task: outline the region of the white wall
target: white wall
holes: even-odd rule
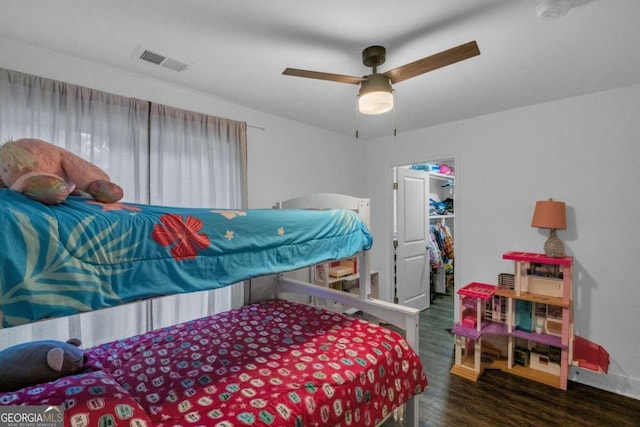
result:
[[[546,235],[529,226],[535,201],[551,197],[568,203],[568,230],[557,233],[576,260],[575,287],[576,333],[602,345],[611,353],[610,374],[595,377],[582,372],[576,380],[631,396],[640,397],[640,366],[636,363],[640,316],[640,287],[637,283],[640,266],[635,246],[640,240],[639,214],[640,210],[640,169],[636,164],[640,157],[640,85],[491,115],[367,142],[234,105],[209,96],[89,62],[0,39],[0,66],[120,94],[246,122],[266,130],[249,128],[249,207],[254,208],[270,207],[273,202],[310,192],[336,192],[372,198],[373,268],[379,271],[381,286],[390,282],[392,219],[390,166],[441,158],[456,158],[456,286],[473,281],[495,282],[498,273],[512,271],[512,265],[500,257],[507,250],[541,251]]]
[[[245,121],[250,125],[248,133],[248,188],[250,208],[269,208],[275,202],[303,194],[318,192],[341,193],[364,197],[364,173],[360,160],[365,142],[346,136],[229,103],[208,95],[104,66],[96,63],[21,44],[0,38],[0,67],[32,74],[118,94],[236,120]]]
[[[557,234],[565,243],[567,254],[575,256],[574,279],[574,304],[576,334],[602,345],[612,355],[609,375],[592,375],[584,371],[572,374],[572,379],[640,399],[640,366],[638,360],[640,309],[640,260],[638,256],[640,235],[640,85],[619,89],[533,106],[424,129],[368,143],[365,170],[372,211],[372,231],[376,239],[372,255],[372,264],[390,284],[392,205],[390,166],[448,157],[456,158],[456,218],[455,222],[456,286],[460,287],[472,281],[496,283],[498,273],[513,272],[512,262],[502,260],[502,253],[511,250],[541,252],[548,233],[530,227],[535,200],[551,198],[567,202],[568,229]]]

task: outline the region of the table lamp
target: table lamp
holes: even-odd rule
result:
[[[556,235],[556,229],[566,230],[566,207],[564,202],[556,201],[550,198],[548,201],[537,201],[534,212],[531,225],[533,227],[550,229],[550,235],[544,246],[544,251],[547,256],[552,257],[564,257],[564,246],[562,242]]]

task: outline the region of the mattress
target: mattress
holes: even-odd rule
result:
[[[355,212],[348,210],[285,210],[259,209],[247,211],[166,207],[127,203],[103,204],[84,197],[71,197],[61,204],[52,206],[44,205],[9,189],[0,189],[0,222],[4,225],[0,237],[0,261],[3,267],[0,278],[0,310],[3,327],[18,325],[49,317],[64,316],[157,296],[219,288],[253,277],[296,269],[324,261],[345,258],[372,247],[372,237]]]
[[[374,426],[410,398],[425,390],[428,381],[421,361],[398,333],[361,319],[327,311],[321,308],[280,300],[273,300],[247,306],[91,348],[85,351],[92,371],[61,379],[55,382],[0,395],[0,404],[36,404],[63,405],[69,425],[97,425],[106,419],[114,425],[193,426]]]

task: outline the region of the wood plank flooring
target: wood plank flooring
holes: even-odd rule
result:
[[[581,426],[640,426],[640,401],[570,381],[567,392],[496,370],[485,371],[476,383],[450,374],[453,358],[453,338],[450,332],[453,320],[453,295],[438,295],[432,303],[431,308],[422,312],[420,328],[420,354],[427,371],[429,386],[428,390],[420,396],[420,427],[459,426],[485,427],[494,426]],[[402,424],[387,420],[384,427],[398,427]]]

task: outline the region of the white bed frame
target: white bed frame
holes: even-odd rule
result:
[[[404,331],[407,343],[418,353],[419,349],[419,318],[420,310],[372,298],[371,293],[370,264],[368,251],[362,251],[358,256],[358,266],[360,282],[359,295],[339,291],[325,287],[288,278],[282,274],[276,276],[274,290],[276,297],[284,293],[297,293],[341,303],[345,307],[351,307],[373,316]],[[282,202],[277,203],[273,208],[282,209],[325,209],[329,208],[344,209],[349,209],[357,212],[361,220],[370,228],[370,208],[369,199],[358,198],[344,195],[327,193],[318,193],[303,196]],[[419,412],[418,397],[414,396],[407,402],[404,417],[408,426],[419,427]]]
[[[417,352],[419,348],[419,310],[372,298],[371,293],[371,271],[368,251],[363,251],[358,254],[358,266],[360,281],[360,291],[359,295],[348,293],[293,279],[282,274],[275,275],[273,296],[285,298],[283,294],[292,293],[334,301],[340,303],[345,307],[354,308],[375,317],[385,323],[390,324],[404,331],[407,343]],[[298,208],[313,209],[339,208],[356,211],[363,222],[370,228],[370,219],[369,200],[336,194],[321,193],[304,196],[276,204],[273,208],[284,209],[294,209]],[[419,417],[418,398],[414,395],[406,404],[404,410],[396,411],[394,415],[398,418],[405,417],[407,426],[418,427]]]

